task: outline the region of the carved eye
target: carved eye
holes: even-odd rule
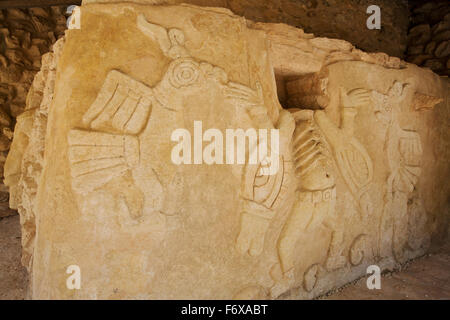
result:
[[[392,108],[388,106],[386,106],[385,109],[385,111],[389,112],[392,111]]]
[[[197,81],[199,74],[199,64],[191,59],[180,59],[173,61],[169,68],[168,73],[169,80],[172,85],[177,88],[188,86],[193,84]]]

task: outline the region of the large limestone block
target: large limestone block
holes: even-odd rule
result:
[[[14,132],[14,139],[4,167],[5,175],[4,183],[9,189],[9,208],[19,210],[22,229],[22,264],[27,267],[28,271],[31,271],[36,229],[36,214],[34,208],[38,186],[43,168],[46,130],[49,106],[53,98],[56,68],[63,44],[65,39],[60,39],[54,45],[51,52],[45,54],[42,58],[42,68],[36,75],[27,96],[27,104],[24,112],[17,117]]]
[[[30,89],[34,77],[41,67],[41,56],[49,51],[50,47],[59,37],[63,36],[66,25],[66,21],[62,7],[52,7],[50,8],[8,9],[0,11],[0,32],[2,40],[2,48],[0,54],[0,175],[3,179],[3,169],[8,151],[9,151],[12,137],[12,132],[17,116],[23,112],[26,104],[27,93]],[[32,108],[29,102],[27,108]]]
[[[74,14],[73,29],[66,32],[64,47],[57,60],[57,74],[51,101],[41,105],[48,106],[45,141],[38,136],[23,144],[16,135],[9,160],[43,165],[36,179],[37,190],[21,188],[14,200],[32,196],[28,206],[35,216],[36,234],[30,262],[33,298],[104,299],[128,298],[153,299],[182,299],[279,298],[291,292],[291,298],[311,298],[364,275],[371,263],[387,270],[427,251],[432,236],[441,236],[447,227],[448,125],[448,83],[432,73],[383,54],[365,54],[344,41],[312,37],[295,28],[279,25],[252,23],[225,10],[184,5],[160,6],[125,4],[85,4]],[[245,149],[246,161],[226,164],[230,151],[226,129],[268,129],[269,158],[258,156],[256,162],[250,162],[254,148]],[[66,285],[68,266],[79,265],[81,272],[81,289],[71,291]],[[177,161],[180,144],[173,133],[190,134],[192,144],[183,150],[184,164]],[[34,143],[44,150],[43,158],[34,160],[27,151]],[[11,165],[11,176],[18,173],[27,181],[23,166]],[[259,134],[258,147],[265,144],[264,136]],[[23,131],[31,125],[22,120]]]

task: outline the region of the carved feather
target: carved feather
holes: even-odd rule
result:
[[[109,132],[132,134],[138,134],[147,122],[151,109],[153,97],[153,90],[149,87],[115,70],[109,72],[101,89],[94,102],[82,118],[83,124],[93,129]]]
[[[121,135],[73,129],[69,131],[69,157],[72,179],[72,184],[75,190],[82,192],[90,191],[103,185],[115,177],[119,176],[137,164],[139,155],[139,145],[138,138],[130,135]]]

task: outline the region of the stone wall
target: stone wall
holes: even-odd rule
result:
[[[55,42],[50,52],[46,53],[42,56],[42,65],[40,70],[35,76],[28,93],[25,109],[18,117],[14,130],[14,137],[8,157],[4,167],[5,171],[4,183],[9,187],[9,207],[19,211],[22,230],[22,263],[30,272],[32,254],[35,240],[36,226],[34,206],[40,176],[43,168],[44,144],[47,124],[48,108],[53,98],[57,60],[64,42],[64,37]]]
[[[346,40],[363,50],[367,52],[384,52],[392,56],[403,57],[403,53],[406,47],[406,34],[408,22],[408,7],[406,1],[371,1],[367,0],[357,1],[350,0],[346,1],[338,0],[299,0],[265,1],[251,0],[247,1],[231,0],[227,2],[230,9],[235,13],[255,21],[285,23],[302,29],[308,33],[313,33],[317,37],[326,37]],[[379,5],[382,13],[382,30],[368,30],[366,25],[367,16],[366,11],[369,6],[374,4]]]
[[[400,60],[405,47],[407,18],[405,2],[381,1],[383,24],[381,32],[365,29],[367,1],[189,1],[233,10],[189,6],[149,6],[156,3],[176,3],[180,1],[135,0],[148,6],[97,4],[123,1],[87,0],[74,17],[72,29],[46,53],[66,28],[62,8],[17,10],[3,10],[1,65],[0,151],[5,155],[13,138],[5,169],[5,182],[10,192],[9,204],[21,214],[23,255],[22,262],[31,273],[33,298],[280,298],[312,298],[362,276],[370,263],[388,271],[428,251],[431,242],[448,233],[449,217],[448,184],[450,149],[448,145],[449,83],[435,74]],[[259,173],[261,165],[176,166],[171,160],[171,130],[191,126],[194,120],[202,120],[207,128],[259,128],[280,129],[280,171],[268,179]],[[440,3],[415,7],[408,59],[448,76],[448,7]],[[77,292],[65,290],[65,268],[73,263],[83,267],[83,289]],[[359,49],[391,53],[368,53]]]
[[[0,216],[5,216],[14,213],[8,206],[8,191],[3,184],[3,174],[4,164],[13,136],[13,131],[17,116],[21,114],[25,108],[27,95],[35,75],[41,67],[41,61],[42,55],[49,51],[52,44],[63,35],[66,28],[66,20],[63,7],[54,7],[50,8],[10,9],[0,10],[0,181]]]
[[[411,26],[408,37],[408,47],[406,60],[417,65],[426,67],[441,75],[450,76],[450,2],[445,0],[443,1],[433,1],[416,4],[413,0],[412,5]]]
[[[306,0],[298,1],[289,0],[277,1],[265,1],[215,0],[211,1],[197,0],[184,1],[172,0],[142,0],[141,3],[166,3],[189,2],[195,4],[230,8],[235,13],[253,21],[286,23],[303,29],[318,36],[342,39],[349,41],[367,52],[384,52],[390,55],[402,58],[406,47],[406,33],[408,22],[408,13],[406,1],[398,1],[394,2],[381,0],[376,3],[382,8],[382,30],[369,30],[364,26],[367,18],[366,9],[373,2],[365,1]],[[1,35],[3,44],[0,54],[0,103],[2,107],[0,111],[0,178],[2,177],[3,165],[9,147],[16,116],[22,112],[25,106],[25,98],[34,76],[40,66],[40,61],[42,54],[46,53],[55,40],[61,37],[65,29],[65,17],[63,13],[65,7],[52,7],[54,8],[6,9],[1,11],[0,20]]]
[[[407,0],[378,0],[374,1],[368,0],[259,0],[137,0],[136,3],[151,4],[166,4],[189,3],[204,6],[229,8],[235,14],[257,22],[284,23],[302,29],[308,33],[314,33],[315,36],[342,39],[350,42],[360,49],[369,52],[384,52],[392,56],[403,58],[406,48],[409,13]],[[382,30],[369,30],[366,26],[366,21],[369,16],[366,11],[370,5],[377,5],[381,8],[382,18]],[[87,4],[91,2],[124,2],[119,0],[103,0],[99,1],[93,0],[84,0],[83,3]]]
[[[447,231],[449,206],[448,81],[431,72],[382,53],[365,53],[346,41],[316,37],[289,25],[251,22],[225,9],[187,5],[157,6],[128,3],[108,4],[90,3],[75,11],[70,30],[46,58],[29,94],[25,113],[19,119],[5,171],[11,193],[11,203],[19,208],[23,227],[24,261],[31,273],[32,298],[103,299],[245,299],[312,298],[365,275],[367,266],[375,264],[389,271],[426,252],[434,238],[442,238]],[[256,162],[224,163],[226,143],[218,134],[229,129],[270,130],[270,139],[259,136],[260,144],[279,135],[278,144],[270,145],[271,157],[259,156]],[[68,290],[66,268],[72,264],[80,267],[83,281],[80,290]],[[208,161],[189,160],[203,137],[200,152]],[[214,144],[202,135],[207,131],[214,136]],[[172,138],[182,128],[182,140]],[[277,163],[276,170],[267,175],[266,171]]]

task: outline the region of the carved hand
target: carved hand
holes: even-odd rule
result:
[[[255,108],[258,109],[262,108],[265,112],[264,101],[262,88],[260,83],[256,81],[256,91],[246,86],[233,82],[229,82],[227,86],[224,90],[226,97],[238,103],[238,105],[246,109],[251,113]]]
[[[341,87],[340,92],[342,107],[347,108],[353,108],[362,106],[367,105],[370,101],[370,91],[365,89],[360,89],[362,88],[352,90],[347,93],[343,88],[342,89]]]
[[[401,135],[399,145],[399,149],[401,156],[402,154],[402,159],[405,165],[417,165],[422,155],[423,151],[420,139],[420,135],[415,131],[401,130],[400,135]]]

